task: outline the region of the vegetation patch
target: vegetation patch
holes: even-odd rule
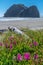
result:
[[[1,40],[0,41],[0,65],[43,65],[43,30],[38,30],[34,31],[27,29],[22,29],[23,32],[29,36],[28,40],[27,37],[26,39],[24,35],[18,34],[14,32],[10,31],[9,31],[6,33],[0,34],[0,38],[1,36],[3,37],[1,38],[0,39],[3,39]]]

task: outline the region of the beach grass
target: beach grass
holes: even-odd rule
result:
[[[0,41],[1,39],[0,44],[0,65],[43,65],[43,30],[30,30],[26,28],[22,28],[21,30],[28,36],[29,36],[28,40],[27,37],[26,39],[24,35],[18,34],[12,31],[7,31],[7,33],[5,32],[1,34],[0,35]],[[2,42],[1,43],[1,41],[2,41]]]

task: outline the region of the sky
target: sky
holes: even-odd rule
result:
[[[24,5],[29,7],[33,5],[36,5],[40,13],[40,16],[43,17],[43,0],[0,0],[0,17],[4,16],[4,14],[7,10],[8,8],[14,4],[24,4]]]

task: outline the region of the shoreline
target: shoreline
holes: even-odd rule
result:
[[[2,18],[3,21],[0,20],[0,30],[5,29],[9,29],[7,28],[11,26],[16,27],[20,29],[21,28],[28,28],[34,30],[38,30],[36,29],[40,30],[38,29],[43,29],[43,18],[25,18],[27,19],[23,18],[15,18],[17,19],[13,18],[8,20],[8,17],[5,21],[5,19],[3,20]],[[14,21],[14,19],[15,19],[15,20]]]

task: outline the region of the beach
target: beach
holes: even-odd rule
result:
[[[34,30],[39,29],[43,29],[43,18],[0,18],[0,30],[5,29],[9,29],[7,28],[11,26],[16,27],[20,29],[21,28],[28,28]]]

